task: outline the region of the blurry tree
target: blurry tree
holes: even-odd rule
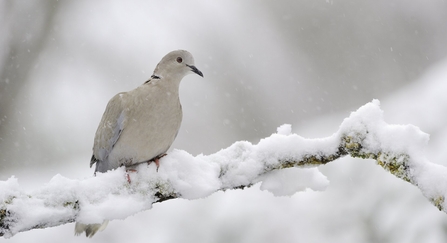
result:
[[[300,80],[311,87],[307,90],[309,97],[313,98],[314,106],[320,106],[321,110],[308,110],[312,114],[326,113],[330,110],[336,110],[348,106],[355,107],[355,104],[367,102],[374,98],[383,97],[394,90],[419,78],[427,68],[441,60],[447,56],[447,45],[441,44],[440,40],[447,40],[447,29],[438,24],[447,22],[447,3],[441,0],[430,1],[430,4],[414,1],[395,0],[387,1],[335,1],[331,0],[323,1],[295,1],[291,0],[280,3],[269,1],[264,1],[265,12],[278,29],[282,29],[284,43],[289,49],[291,56],[295,56],[297,61],[304,57],[307,62],[301,63],[297,62],[297,69],[301,69],[303,74],[308,80]],[[339,98],[342,93],[344,98]]]
[[[22,87],[28,82],[30,73],[39,63],[41,52],[46,42],[50,40],[54,25],[53,20],[58,11],[59,2],[55,0],[51,1],[0,1],[0,28],[2,29],[0,39],[0,141],[0,151],[4,145],[4,138],[5,134],[12,137],[17,132],[11,128],[10,124],[17,122],[13,119],[15,113],[19,113],[24,112],[20,109],[29,102],[26,100],[17,100],[16,97]],[[6,162],[8,151],[2,150],[2,159]]]

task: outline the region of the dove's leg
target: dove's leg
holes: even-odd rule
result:
[[[133,169],[126,169],[126,174],[127,180],[130,185],[131,182],[131,178],[130,180],[129,172],[137,172],[137,170]]]
[[[148,162],[149,165],[152,161],[153,162],[156,164],[157,172],[159,167],[160,163],[159,165],[159,160],[163,157],[167,155],[166,153],[160,155],[158,156],[157,156],[151,160],[149,161]]]
[[[165,152],[164,154],[162,154],[146,162],[149,164],[152,162],[154,162],[156,165],[156,169],[158,173],[158,169],[160,164],[159,160],[163,157],[167,155]],[[131,182],[131,178],[130,180],[129,172],[137,172],[137,170],[133,169],[126,169],[126,174],[127,180],[130,184]]]

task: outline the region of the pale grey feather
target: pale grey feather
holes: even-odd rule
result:
[[[140,163],[147,162],[167,152],[177,135],[182,121],[182,110],[179,98],[179,88],[180,82],[185,75],[193,72],[203,77],[202,73],[194,65],[194,59],[188,51],[178,50],[167,54],[156,67],[150,80],[133,90],[115,95],[108,103],[95,135],[93,150],[90,166],[96,163],[95,172],[103,172],[123,166],[132,167]],[[93,236],[98,230],[105,228],[108,220],[101,224],[87,224],[76,223],[75,230],[76,235],[86,232],[87,237]]]

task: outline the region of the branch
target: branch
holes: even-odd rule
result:
[[[387,125],[383,119],[383,114],[378,101],[374,100],[362,107],[345,119],[336,133],[329,137],[320,139],[306,139],[292,133],[289,125],[282,125],[276,133],[254,145],[248,142],[240,141],[212,155],[199,155],[195,157],[181,150],[175,150],[163,159],[158,173],[153,165],[140,164],[136,173],[130,173],[131,183],[127,182],[125,169],[121,168],[83,180],[73,180],[57,175],[47,184],[39,190],[29,193],[23,191],[14,177],[0,183],[0,236],[10,237],[17,233],[33,229],[50,227],[77,221],[83,223],[100,223],[104,220],[123,219],[138,212],[152,208],[152,204],[175,198],[195,199],[206,197],[219,190],[242,189],[262,181],[261,189],[271,190],[275,195],[292,194],[307,187],[316,190],[324,189],[328,183],[325,177],[314,167],[331,162],[346,155],[358,158],[376,160],[378,164],[395,176],[418,187],[427,198],[440,210],[446,212],[445,204],[447,168],[431,163],[423,157],[422,152],[428,141],[428,135],[411,125]],[[285,177],[277,175],[285,168],[300,167],[286,179],[286,183],[294,183],[292,191],[286,191],[274,182]]]

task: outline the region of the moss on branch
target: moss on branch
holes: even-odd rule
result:
[[[363,143],[365,139],[364,134],[354,133],[354,135],[344,135],[340,136],[339,146],[335,148],[333,153],[329,154],[321,152],[305,155],[299,160],[289,160],[279,161],[273,166],[265,166],[264,173],[274,170],[296,167],[312,167],[326,164],[336,160],[344,156],[349,155],[356,158],[369,159],[377,160],[377,164],[397,177],[413,184],[416,184],[412,179],[410,172],[409,159],[409,155],[388,151],[379,151],[371,152],[366,149]],[[68,207],[73,210],[73,214],[60,219],[55,222],[45,222],[44,218],[40,224],[24,229],[15,230],[15,232],[10,232],[20,219],[9,209],[9,205],[14,204],[15,197],[9,197],[8,199],[0,203],[0,236],[11,236],[17,232],[26,231],[32,229],[49,227],[74,222],[78,214],[82,207],[78,200],[63,202],[61,206],[66,208]],[[174,190],[168,180],[165,182],[160,182],[155,185],[148,185],[144,188],[140,188],[139,191],[132,193],[141,193],[149,198],[155,198],[154,203],[182,197]],[[444,210],[443,205],[445,200],[444,195],[429,199],[439,210]],[[252,185],[250,182],[245,185],[238,185],[231,188],[222,188],[219,190],[232,189],[243,189]],[[219,178],[222,178],[231,169],[222,167]],[[31,196],[24,196],[26,197],[31,198]]]

